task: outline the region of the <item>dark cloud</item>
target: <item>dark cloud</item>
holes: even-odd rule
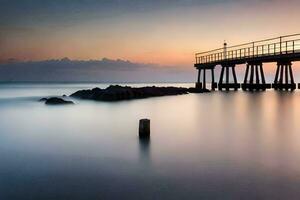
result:
[[[86,19],[84,18],[96,17],[100,18],[107,17],[114,17],[116,16],[134,12],[146,12],[172,8],[177,7],[192,6],[231,2],[237,0],[0,0],[0,25],[6,24],[23,25],[33,25],[37,23],[46,24],[53,22],[59,23],[61,21],[77,22]]]
[[[162,66],[154,64],[149,64],[135,63],[128,61],[117,59],[119,60],[114,60],[105,58],[101,60],[87,60],[89,61],[72,60],[66,58],[58,60],[34,61],[22,62],[12,59],[9,60],[0,64],[0,81],[5,82],[24,81],[33,82],[91,82],[95,81],[100,82],[152,82],[193,81],[195,73],[192,66],[184,69],[173,66]]]

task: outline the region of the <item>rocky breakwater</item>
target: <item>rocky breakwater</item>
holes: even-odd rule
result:
[[[52,97],[48,98],[43,98],[38,101],[45,102],[46,105],[66,105],[75,104],[71,101],[69,101],[62,99],[64,98],[54,97]]]
[[[187,94],[190,92],[195,92],[195,90],[187,89],[189,88],[173,87],[154,87],[156,86],[149,87],[145,87],[135,88],[127,86],[112,85],[104,89],[96,88],[89,90],[81,90],[76,92],[69,96],[71,97],[81,99],[86,99],[100,101],[114,101],[127,100],[154,97],[173,95],[178,95]]]

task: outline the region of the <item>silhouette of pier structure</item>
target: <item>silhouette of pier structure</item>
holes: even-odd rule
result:
[[[296,86],[293,75],[292,63],[296,61],[300,61],[300,34],[295,34],[293,35],[289,35],[252,42],[234,46],[228,47],[226,43],[224,43],[224,47],[222,48],[200,53],[196,53],[195,57],[196,59],[195,67],[198,71],[198,78],[196,84],[196,88],[201,89],[207,89],[207,79],[206,75],[210,70],[211,78],[211,89],[214,90],[217,88],[220,90],[238,90],[239,88],[250,91],[262,91],[273,88],[276,90],[295,90]],[[266,81],[263,66],[264,63],[277,63],[273,83],[266,83]],[[238,83],[236,73],[236,65],[246,65],[243,83]],[[215,67],[221,67],[220,77],[217,83],[215,79]]]

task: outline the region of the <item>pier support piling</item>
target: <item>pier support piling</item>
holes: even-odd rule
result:
[[[227,92],[228,91],[231,89],[235,90],[236,91],[240,88],[240,84],[237,81],[237,79],[235,69],[235,65],[222,65],[218,87],[218,88],[221,92],[224,88]],[[231,71],[233,79],[233,83],[230,83],[230,69],[231,67]],[[224,71],[225,73],[225,83],[223,82],[224,78]]]
[[[203,80],[202,85],[203,89],[206,89],[206,69],[203,69]]]
[[[286,90],[286,91],[290,90],[292,91],[296,89],[296,85],[294,81],[293,73],[292,68],[292,63],[289,61],[282,61],[282,60],[277,62],[277,67],[274,82],[272,86],[275,90]]]
[[[211,90],[215,90],[216,86],[217,88],[217,83],[215,81],[214,70],[215,66],[209,66],[211,67],[203,68],[199,68],[198,71],[198,75],[196,85],[196,89],[207,89],[207,82],[206,71],[209,70],[211,71]],[[202,75],[202,81],[201,78],[201,73]]]
[[[244,82],[242,85],[242,89],[245,91],[264,91],[267,89],[271,88],[271,84],[267,84],[265,81],[264,71],[263,70],[263,66],[261,62],[257,62],[259,63],[247,63],[246,71],[245,73]],[[249,75],[249,70],[250,72],[250,78]]]
[[[211,81],[212,85],[211,86],[211,90],[214,91],[216,87],[217,84],[215,83],[214,70],[215,69],[211,69]]]

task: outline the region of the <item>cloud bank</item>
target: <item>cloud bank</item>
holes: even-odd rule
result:
[[[32,61],[17,61],[13,59],[0,63],[0,81],[3,82],[187,82],[194,81],[196,73],[192,66],[184,68],[173,66],[163,66],[155,64],[150,64],[136,63],[119,59],[115,60],[104,58],[101,60],[90,60],[86,61],[78,60],[71,60],[67,58],[56,60]]]

